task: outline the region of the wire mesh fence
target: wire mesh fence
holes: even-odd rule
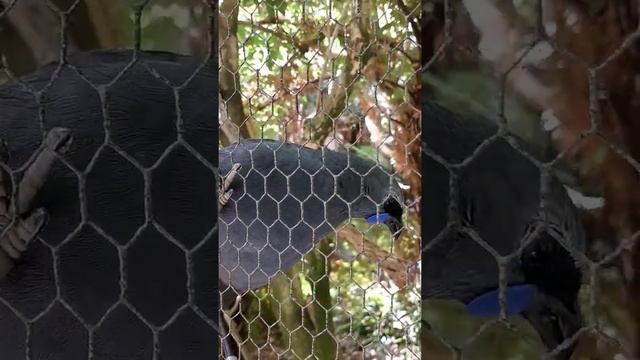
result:
[[[222,337],[236,345],[238,353],[245,359],[352,359],[412,359],[420,357],[419,341],[420,178],[420,111],[417,105],[420,93],[418,27],[420,5],[416,2],[236,1],[225,0],[220,3],[219,47],[220,71],[220,176],[226,176],[235,164],[241,165],[228,190],[233,190],[219,212],[220,288],[226,335]]]
[[[637,105],[638,3],[633,1],[444,1],[424,1],[422,23],[423,130],[425,134],[425,235],[423,279],[423,324],[422,349],[424,358],[454,358],[462,352],[465,358],[535,359],[545,356],[579,359],[630,359],[638,357],[638,250],[637,241],[638,157],[635,137]],[[514,311],[522,297],[515,293],[530,285],[534,291],[522,310]],[[483,316],[468,315],[478,310]],[[442,299],[457,299],[456,304]]]
[[[195,2],[191,8],[171,1],[105,2],[102,1],[0,1],[0,54],[2,58],[0,82],[0,137],[3,141],[1,182],[2,227],[0,258],[3,272],[0,287],[0,359],[210,359],[215,356],[218,321],[217,288],[213,280],[217,250],[214,195],[217,130],[215,123],[217,79],[214,20],[218,8],[214,2]],[[191,50],[196,57],[144,50],[162,48],[169,43]],[[152,22],[169,18],[184,34],[167,25],[170,35],[153,29]],[[86,50],[127,46],[135,50],[82,52]],[[43,210],[49,220],[43,224]],[[151,35],[147,42],[142,34]]]

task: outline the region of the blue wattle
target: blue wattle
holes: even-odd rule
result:
[[[366,219],[369,224],[374,224],[383,223],[389,216],[389,214],[387,213],[381,213],[379,214],[372,215]]]
[[[529,305],[534,298],[536,289],[534,285],[526,284],[509,286],[506,290],[506,315],[510,316],[519,314]],[[494,317],[499,316],[500,312],[499,299],[499,288],[480,295],[467,304],[467,310],[471,315],[480,316]]]

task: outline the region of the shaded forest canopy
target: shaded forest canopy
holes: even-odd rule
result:
[[[640,9],[635,1],[505,1],[479,0],[446,1],[432,0],[423,3],[422,27],[423,84],[426,95],[462,113],[483,115],[500,123],[538,149],[537,159],[547,162],[554,160],[552,168],[569,187],[569,193],[581,209],[589,246],[585,254],[590,264],[584,276],[587,280],[582,289],[583,314],[586,326],[593,326],[577,337],[576,359],[637,358],[640,345],[640,302],[640,247],[637,240],[640,228],[638,205],[640,199],[637,130],[638,96],[640,89],[638,81],[638,18]],[[523,357],[525,352],[518,350],[513,353]]]
[[[260,352],[265,357],[272,351],[303,357],[312,355],[322,359],[385,356],[417,359],[420,353],[417,341],[419,325],[418,288],[419,237],[420,153],[419,72],[420,51],[418,43],[419,2],[367,1],[328,3],[324,1],[289,2],[272,1],[258,2],[229,0],[220,2],[220,108],[221,146],[241,138],[271,138],[302,144],[314,148],[325,146],[334,150],[352,149],[358,155],[376,160],[396,173],[403,184],[407,201],[407,230],[399,242],[392,244],[386,230],[354,221],[305,257],[305,261],[270,284],[269,288],[244,297],[240,314],[235,317],[241,337],[249,339],[244,349],[247,355],[261,347]],[[269,342],[261,336],[264,325],[276,327],[278,335]],[[305,331],[287,331],[302,324]],[[277,323],[278,314],[276,308],[280,308],[281,321]]]

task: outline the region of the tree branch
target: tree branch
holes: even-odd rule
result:
[[[404,0],[396,0],[396,2],[401,11],[406,18],[412,28],[413,31],[416,39],[421,39],[421,31],[420,26],[416,23],[415,18],[412,14],[417,8],[410,11],[406,5],[403,1]]]
[[[16,2],[11,9],[6,15],[8,19],[20,35],[26,44],[30,47],[32,54],[38,65],[42,65],[59,59],[60,46],[61,40],[59,31],[53,31],[53,29],[61,30],[60,20],[56,13],[48,7],[45,1],[35,0],[21,0]],[[67,39],[68,50],[73,51],[78,48],[72,38]]]
[[[400,259],[368,240],[363,234],[356,230],[351,226],[344,226],[338,233],[338,240],[343,240],[350,244],[358,253],[377,263],[397,286],[401,289],[405,289],[408,284],[412,282],[416,275],[415,268],[412,263],[406,260]]]
[[[220,6],[219,27],[219,62],[220,66],[219,75],[219,82],[220,94],[222,101],[226,107],[227,120],[237,127],[235,138],[254,138],[257,132],[254,124],[250,120],[246,118],[242,102],[239,69],[239,58],[237,34],[238,22],[239,0],[224,0]]]

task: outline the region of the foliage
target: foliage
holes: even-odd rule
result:
[[[231,107],[233,100],[221,93],[221,110],[227,106],[229,120],[256,137],[281,139],[313,146],[327,146],[336,150],[351,148],[359,155],[376,160],[395,173],[407,188],[407,234],[394,246],[386,229],[357,222],[353,224],[375,247],[407,263],[419,261],[419,179],[420,159],[418,98],[420,89],[419,68],[420,50],[410,22],[419,18],[419,1],[361,0],[349,2],[263,0],[220,1],[219,27],[225,26],[224,17],[234,23],[233,29],[220,29],[219,47],[225,48],[225,36],[232,37],[238,51],[225,52],[220,61],[221,71],[233,71],[239,81],[231,86],[240,99],[239,107]],[[419,323],[419,281],[412,279],[407,289],[400,289],[386,272],[385,265],[364,256],[352,245],[332,238],[308,255],[304,262],[278,280],[281,285],[262,289],[244,296],[240,313],[234,319],[237,332],[248,340],[242,345],[251,354],[260,353],[264,359],[279,353],[288,358],[311,350],[318,359],[331,358],[331,347],[340,343],[338,358],[364,354],[366,358],[418,358],[420,353],[417,342]],[[137,36],[135,29],[137,6],[145,3],[140,20],[142,49],[168,51],[205,57],[210,46],[207,2],[196,0],[109,1],[101,0],[79,2],[51,0],[59,6],[73,6],[65,33],[69,52],[103,49],[133,47]],[[3,18],[0,37],[3,54],[7,56],[8,67],[21,75],[59,57],[59,34],[51,31],[25,31],[18,18]],[[23,8],[38,24],[59,24],[59,17],[43,2],[34,2],[33,7]],[[302,321],[302,331],[291,331],[289,322]],[[304,339],[303,332],[311,334],[311,347]],[[221,89],[225,89],[227,79],[221,75]],[[238,10],[236,15],[227,12],[231,7]]]
[[[638,24],[638,8],[633,1],[596,1],[579,3],[574,1],[497,1],[483,0],[452,3],[435,0],[425,2],[422,27],[431,31],[423,33],[425,62],[430,64],[423,77],[427,94],[459,112],[484,115],[491,119],[498,119],[500,105],[504,100],[504,118],[510,131],[546,151],[549,143],[553,148],[552,157],[562,153],[562,157],[553,167],[567,166],[573,171],[571,183],[583,193],[599,197],[604,206],[584,209],[582,218],[589,242],[585,257],[589,264],[580,298],[585,324],[598,324],[600,333],[586,331],[578,337],[573,359],[612,359],[636,358],[640,347],[640,308],[637,301],[640,289],[639,262],[640,247],[619,251],[630,236],[637,237],[640,226],[636,211],[640,197],[637,186],[638,168],[634,165],[640,154],[634,138],[621,134],[634,132],[637,122],[633,115],[638,111],[638,88],[628,80],[636,77],[638,60],[637,41],[630,39]],[[476,320],[442,309],[423,312],[434,321],[457,327],[454,335],[474,331]],[[598,134],[587,134],[594,121],[598,127]],[[477,355],[479,350],[468,349],[464,357]],[[507,358],[493,352],[485,358]],[[526,354],[522,348],[508,358]],[[450,343],[459,344],[456,339],[447,338]],[[606,264],[596,263],[608,256]],[[440,305],[427,303],[424,308]],[[581,200],[575,199],[576,205],[581,206]]]
[[[328,2],[316,0],[300,2],[241,0],[237,13],[237,69],[232,61],[221,61],[221,67],[236,73],[239,86],[230,83],[230,88],[240,92],[244,116],[229,112],[227,120],[239,127],[256,127],[255,137],[278,139],[305,144],[313,147],[325,145],[335,150],[353,149],[357,155],[376,160],[393,172],[398,172],[396,157],[405,157],[404,153],[393,152],[406,146],[393,138],[393,133],[413,121],[400,112],[398,108],[410,102],[410,93],[416,91],[420,79],[415,74],[419,57],[419,49],[406,17],[393,1],[359,1],[360,15],[351,2]],[[332,335],[329,344],[339,344],[338,358],[347,358],[359,352],[369,358],[417,358],[419,354],[417,339],[419,316],[419,289],[399,290],[376,261],[361,254],[349,244],[333,239],[325,245],[325,251],[316,250],[307,256],[303,265],[305,276],[296,276],[291,272],[281,275],[301,289],[300,309],[306,329],[317,337],[329,328]],[[372,227],[354,220],[354,227],[377,247],[389,251],[393,250],[388,231],[378,226]],[[324,312],[321,297],[329,296],[328,322],[324,328],[316,323],[319,310]],[[223,16],[233,25],[231,0],[229,6],[221,5]],[[224,34],[220,45],[233,56],[235,44],[225,44]],[[279,353],[288,347],[281,342],[271,346],[273,352]],[[313,355],[322,359],[334,357],[315,349]],[[318,259],[326,260],[329,279],[319,264]],[[233,98],[223,96],[222,103],[232,107]],[[415,231],[419,234],[419,224],[411,219]],[[380,147],[388,147],[393,150],[384,154]],[[271,290],[261,289],[257,292],[264,295]],[[326,289],[322,287],[322,281],[328,281]],[[267,339],[251,339],[261,343]],[[418,239],[413,239],[412,246],[416,246]],[[285,304],[276,304],[281,310]],[[401,180],[407,175],[399,173]],[[231,31],[228,40],[235,35]]]

